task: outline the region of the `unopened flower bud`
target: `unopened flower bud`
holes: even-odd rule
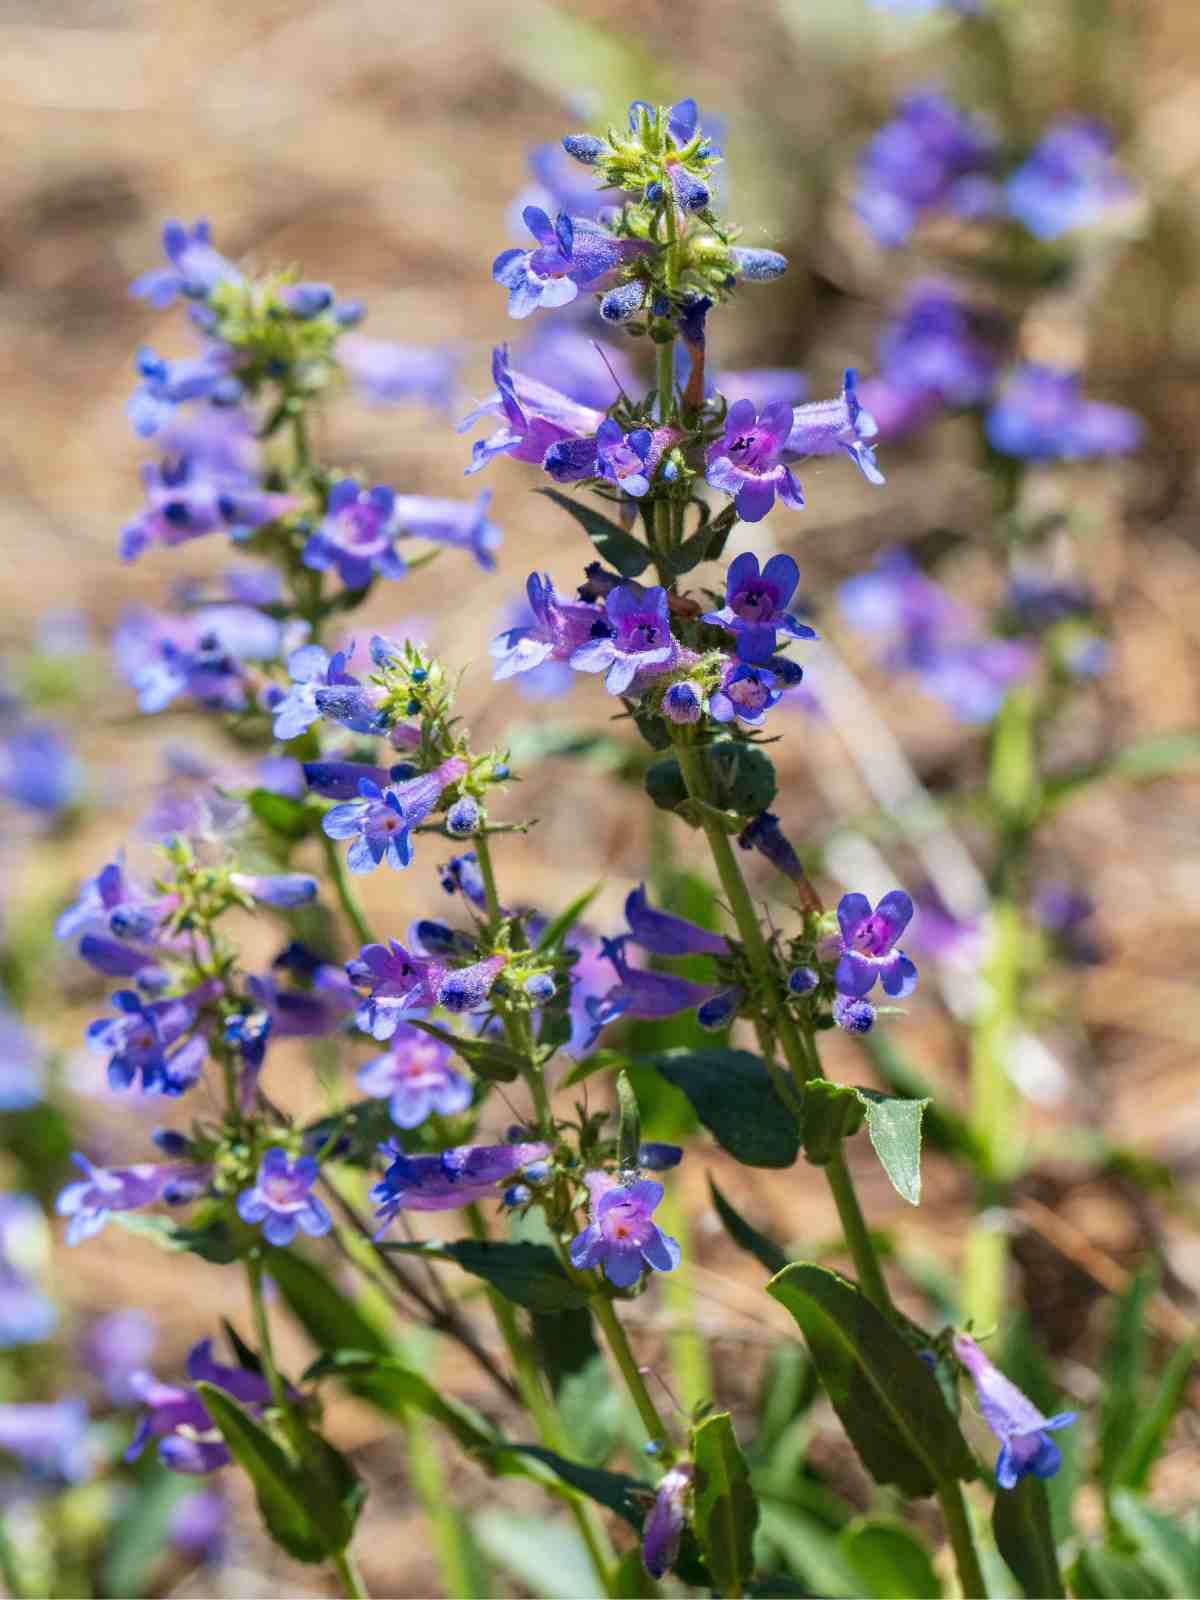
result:
[[[638,279],[628,283],[619,285],[608,292],[601,301],[600,314],[605,321],[615,324],[620,324],[630,321],[643,309],[645,298],[645,287]]]
[[[774,250],[736,247],[731,250],[738,276],[752,282],[769,281],[779,277],[787,270],[788,263],[786,257]]]
[[[838,1026],[851,1034],[864,1034],[870,1031],[874,1025],[876,1016],[875,1008],[866,1000],[849,998],[838,994],[833,1002],[833,1017]]]
[[[542,1005],[548,1002],[553,996],[555,992],[555,984],[553,979],[549,974],[537,973],[527,978],[524,984],[524,990],[527,996],[537,1004]]]
[[[476,833],[481,819],[480,807],[472,797],[464,796],[451,806],[446,817],[446,828],[449,833],[458,837],[466,837]]]
[[[790,972],[787,982],[789,991],[795,995],[805,995],[811,992],[818,986],[819,976],[813,968],[805,966],[796,968]]]
[[[587,134],[573,134],[563,138],[562,143],[564,150],[572,157],[583,164],[591,166],[597,163],[605,148],[604,141],[595,136]]]
[[[702,709],[701,697],[695,685],[687,680],[672,684],[663,696],[662,705],[662,714],[675,724],[691,724],[699,721]]]

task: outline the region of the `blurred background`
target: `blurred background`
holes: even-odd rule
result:
[[[62,1179],[60,1141],[112,1162],[139,1158],[158,1111],[111,1100],[79,1041],[107,986],[49,938],[53,917],[161,795],[171,748],[217,760],[221,747],[200,715],[140,716],[110,657],[108,635],[130,604],[162,605],[182,578],[211,578],[228,558],[215,538],[119,564],[117,530],[136,511],[142,447],[124,415],[139,345],[180,353],[180,321],[129,297],[129,280],[157,263],[162,220],[208,216],[221,251],[254,269],[289,263],[367,302],[369,334],[454,348],[461,358],[458,416],[488,394],[491,345],[514,335],[489,263],[513,241],[514,199],[534,184],[527,155],[569,131],[618,121],[631,97],[668,102],[690,94],[723,122],[725,212],[744,225],[743,243],[783,250],[791,271],[710,321],[710,352],[719,368],[794,368],[814,399],[838,392],[844,366],[873,373],[880,336],[910,283],[945,266],[941,236],[882,250],[852,208],[858,153],[906,88],[933,83],[1032,136],[1064,111],[1104,118],[1139,198],[1070,278],[1037,294],[991,281],[987,300],[1020,299],[1019,355],[1085,370],[1088,393],[1141,416],[1145,441],[1135,456],[1049,468],[1026,481],[1022,513],[1067,525],[1055,554],[1091,584],[1110,629],[1107,664],[1056,731],[1063,766],[1200,725],[1200,483],[1200,13],[1190,0],[1048,0],[1006,8],[1003,41],[950,11],[900,15],[853,0],[492,5],[177,0],[5,0],[0,10],[0,368],[7,405],[0,440],[0,653],[5,688],[69,744],[42,757],[65,789],[61,805],[11,804],[0,832],[3,935],[59,1121],[13,1120],[6,1142],[48,1138],[44,1199]],[[1062,965],[1040,996],[1018,1073],[1049,1151],[1029,1178],[1014,1240],[1014,1293],[1081,1398],[1091,1395],[1105,1299],[1151,1249],[1163,1259],[1166,1329],[1194,1321],[1200,1262],[1196,1217],[1200,1004],[1193,968],[1200,922],[1200,784],[1179,775],[1087,790],[1038,835],[1044,879],[1090,897],[1089,960]],[[807,509],[738,533],[734,548],[791,551],[828,654],[807,652],[808,687],[777,712],[780,818],[830,892],[856,870],[914,887],[928,875],[927,839],[987,865],[965,798],[981,785],[986,742],[841,621],[836,588],[895,544],[937,550],[939,580],[966,604],[994,608],[1004,585],[995,486],[972,418],[949,416],[880,449],[886,490],[826,457],[804,469]],[[482,742],[511,739],[534,834],[503,843],[504,894],[557,910],[604,875],[593,922],[614,927],[627,890],[646,875],[698,866],[696,836],[653,815],[638,787],[621,784],[621,734],[582,761],[556,752],[580,731],[608,733],[612,702],[596,682],[577,678],[569,699],[534,701],[488,679],[486,647],[534,566],[570,590],[584,552],[523,469],[502,461],[466,486],[469,443],[435,410],[330,406],[319,449],[404,493],[464,496],[486,482],[504,539],[494,574],[446,557],[371,603],[368,624],[422,637],[466,671],[462,707]],[[731,1167],[715,1152],[684,1163],[672,1186],[692,1232],[694,1311],[724,1404],[749,1405],[767,1345],[790,1325],[763,1297],[743,1304],[752,1273],[718,1229],[706,1193],[708,1168],[758,1223],[811,1254],[836,1226],[820,1176],[802,1164],[784,1175]],[[240,1279],[112,1231],[82,1250],[52,1254],[61,1343],[24,1353],[49,1394],[64,1386],[79,1342],[102,1314],[137,1306],[155,1319],[154,1368],[168,1376],[220,1313],[244,1319]],[[373,1593],[428,1595],[438,1580],[394,1428],[348,1400],[331,1427],[372,1483],[358,1548]],[[222,1565],[176,1553],[154,1570],[155,1593],[323,1593],[321,1575],[290,1566],[258,1535],[246,1483],[224,1474],[232,1516]],[[907,1209],[860,1150],[866,1211],[933,1280],[953,1272],[970,1194],[951,1161],[930,1151],[922,1208]],[[960,1104],[965,1055],[951,980],[926,985],[892,1028],[948,1105]],[[538,1496],[457,1460],[453,1485],[499,1549]],[[438,893],[431,864],[398,878],[376,873],[363,892],[373,922],[398,934]],[[1200,1470],[1200,1432],[1186,1415],[1154,1486],[1170,1502]],[[845,1494],[862,1487],[835,1424],[827,1418],[812,1449]],[[672,1305],[660,1290],[630,1308],[642,1350],[672,1334]],[[274,1058],[275,1092],[294,1107],[321,1103],[299,1059],[291,1084]],[[439,1380],[486,1406],[471,1369],[429,1352]],[[864,1077],[857,1050],[840,1035],[827,1051],[832,1075]],[[510,1555],[499,1593],[544,1592]],[[923,831],[894,821],[933,796],[938,820]],[[987,264],[956,244],[957,266],[987,276]],[[284,1334],[284,1360],[303,1364],[302,1337]],[[12,1071],[27,1045],[0,1033]]]

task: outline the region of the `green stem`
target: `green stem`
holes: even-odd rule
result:
[[[674,337],[656,345],[656,378],[658,394],[660,420],[665,424],[670,421],[673,413],[674,381],[674,346],[675,342]]]
[[[350,1600],[369,1600],[369,1593],[364,1584],[356,1563],[350,1551],[346,1549],[333,1556],[331,1561],[343,1593]]]
[[[955,1561],[964,1600],[988,1600],[988,1592],[979,1560],[967,1507],[958,1480],[947,1479],[939,1484],[938,1492]]]
[[[769,1038],[764,1041],[764,1060],[785,1103],[796,1108],[804,1081],[822,1074],[811,1031],[803,1033],[779,992],[772,955],[764,938],[756,910],[727,835],[717,820],[702,813],[701,821],[727,902],[736,922],[746,958],[757,982],[757,997],[792,1072],[790,1083],[775,1064]],[[844,1235],[863,1293],[884,1313],[892,1309],[890,1295],[843,1156],[840,1151],[824,1169],[839,1215]],[[707,797],[707,777],[701,751],[694,745],[678,742],[675,748],[689,795],[703,802]]]
[[[320,836],[330,876],[338,899],[360,945],[372,944],[375,940],[347,875],[342,857],[339,852],[337,842],[322,832]]]
[[[503,915],[499,898],[490,848],[485,834],[480,834],[475,837],[475,853],[484,887],[486,909],[493,931],[498,927]]]
[[[595,1294],[590,1302],[592,1311],[601,1328],[650,1440],[670,1447],[668,1431],[650,1395],[635,1358],[624,1329],[617,1316],[612,1302],[604,1294]],[[666,1461],[667,1457],[665,1452],[659,1459]]]
[[[474,1578],[466,1544],[467,1532],[447,1492],[446,1476],[437,1443],[428,1429],[426,1419],[405,1408],[403,1420],[407,1449],[408,1477],[424,1510],[432,1535],[432,1543],[445,1594],[450,1597],[467,1596],[474,1592]]]
[[[489,1287],[486,1293],[497,1327],[511,1358],[519,1392],[545,1446],[562,1456],[570,1452],[555,1403],[544,1387],[541,1373],[534,1358],[534,1345],[521,1332],[512,1303],[496,1290]],[[571,1495],[564,1496],[606,1594],[612,1594],[608,1573],[614,1557],[605,1532],[590,1504]],[[478,1204],[472,1203],[463,1209],[473,1238],[483,1241],[488,1239],[487,1225]]]
[[[301,1438],[286,1387],[274,1356],[267,1311],[262,1285],[263,1273],[261,1254],[256,1249],[246,1259],[246,1264],[253,1319],[259,1346],[258,1354],[270,1389],[275,1408],[280,1412],[282,1421],[299,1455]]]

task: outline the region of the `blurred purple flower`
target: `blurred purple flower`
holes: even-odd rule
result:
[[[78,1482],[90,1476],[95,1466],[95,1455],[88,1441],[89,1422],[86,1403],[79,1397],[68,1397],[52,1403],[0,1404],[0,1450],[17,1459],[41,1482],[60,1485]]]
[[[460,1146],[437,1154],[408,1156],[395,1139],[381,1148],[391,1159],[381,1181],[370,1190],[377,1207],[377,1218],[384,1228],[402,1210],[438,1211],[455,1209],[492,1196],[498,1184],[506,1182],[532,1162],[545,1160],[551,1153],[550,1144],[530,1142],[491,1146],[475,1145]]]
[[[261,1224],[266,1241],[278,1248],[291,1244],[298,1230],[312,1237],[324,1236],[333,1227],[332,1218],[324,1205],[311,1191],[319,1173],[317,1162],[309,1156],[290,1157],[286,1150],[274,1146],[262,1158],[254,1185],[238,1194],[237,1211],[242,1220],[253,1225]]]
[[[86,1330],[80,1349],[88,1369],[101,1381],[113,1405],[124,1406],[132,1404],[140,1397],[139,1387],[130,1380],[147,1366],[158,1340],[158,1326],[154,1318],[141,1309],[127,1309],[113,1312],[96,1319]]]
[[[50,1265],[46,1223],[40,1207],[30,1194],[0,1193],[0,1351],[23,1343],[39,1343],[52,1337],[59,1320],[56,1306],[43,1291],[38,1280]]]
[[[141,275],[131,286],[131,294],[148,300],[156,309],[166,309],[180,295],[194,299],[204,299],[219,283],[242,284],[245,280],[240,271],[216,251],[211,242],[211,229],[206,219],[197,220],[190,228],[173,218],[163,226],[162,245],[170,265]]]
[[[660,1482],[652,1508],[644,1526],[642,1552],[645,1569],[653,1579],[662,1579],[673,1566],[678,1556],[685,1522],[685,1505],[694,1477],[694,1468],[689,1462],[682,1462],[671,1468]]]
[[[455,351],[445,348],[410,345],[374,338],[356,332],[345,334],[338,340],[336,358],[361,396],[372,404],[384,406],[419,400],[435,409],[449,411],[454,403],[460,359]]]
[[[1085,459],[1106,454],[1125,454],[1137,448],[1145,431],[1140,417],[1124,408],[1084,399],[1079,374],[1035,363],[1024,363],[1010,373],[985,420],[986,435],[995,450],[1036,462]]]
[[[1098,222],[1107,210],[1126,201],[1133,194],[1133,183],[1117,169],[1113,161],[1114,139],[1110,129],[1096,120],[1072,116],[1053,123],[1025,161],[1008,179],[1004,187],[1010,212],[1040,240],[1054,240],[1071,231]]]
[[[936,90],[918,90],[905,95],[898,104],[891,120],[873,135],[859,158],[855,211],[880,244],[891,249],[905,242],[923,216],[945,211],[967,220],[995,214],[1000,204],[1000,191],[992,176],[996,151],[995,138],[983,122],[963,111]]]
[[[357,1073],[357,1085],[368,1097],[388,1099],[391,1118],[397,1126],[408,1129],[417,1127],[432,1114],[447,1116],[462,1112],[471,1105],[472,1091],[468,1079],[451,1064],[452,1054],[449,1046],[408,1023],[400,1023],[394,1032],[388,1052],[364,1064]]]

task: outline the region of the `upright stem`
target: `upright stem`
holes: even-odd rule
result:
[[[480,832],[475,839],[475,852],[484,886],[485,902],[489,920],[494,928],[498,926],[503,914],[498,894],[493,864],[486,834]]]
[[[342,857],[334,840],[322,832],[320,836],[330,876],[338,899],[360,945],[366,945],[374,942],[372,933],[347,875]]]
[[[726,833],[715,819],[702,815],[702,825],[749,964],[757,982],[756,999],[766,1015],[793,1075],[785,1094],[768,1040],[764,1041],[764,1057],[785,1102],[795,1107],[804,1081],[822,1074],[812,1037],[803,1033],[778,991],[774,964],[748,889]],[[889,1292],[843,1156],[840,1150],[824,1169],[839,1215],[847,1248],[852,1256],[862,1292],[885,1313],[892,1309]],[[676,749],[689,795],[704,802],[708,785],[702,755],[695,745],[678,743]]]
[[[512,1361],[519,1392],[545,1446],[559,1454],[567,1454],[569,1447],[555,1403],[545,1390],[530,1340],[522,1335],[512,1303],[496,1290],[488,1288],[487,1295],[497,1326]],[[573,1496],[564,1497],[587,1549],[595,1571],[606,1593],[612,1594],[608,1573],[614,1556],[607,1537],[591,1505]],[[472,1204],[463,1209],[473,1237],[482,1241],[489,1237],[486,1224],[478,1205]]]
[[[624,1329],[616,1315],[613,1303],[604,1294],[596,1294],[590,1302],[593,1314],[600,1326],[650,1440],[669,1446],[669,1433],[652,1399],[638,1366]]]
[[[360,1574],[354,1558],[348,1548],[331,1557],[331,1561],[344,1595],[350,1600],[369,1600],[368,1593]]]
[[[953,1478],[940,1482],[938,1492],[955,1561],[964,1600],[988,1600],[988,1592],[980,1564],[967,1508],[959,1482]]]

